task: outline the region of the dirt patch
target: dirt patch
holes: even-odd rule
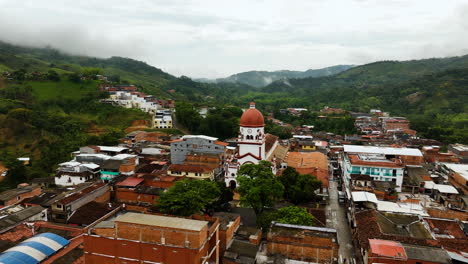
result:
[[[136,131],[148,129],[150,128],[150,122],[146,120],[136,120],[132,122],[131,126],[125,129],[125,133],[130,133],[134,131]]]

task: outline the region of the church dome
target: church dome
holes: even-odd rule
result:
[[[251,102],[253,103],[250,103],[250,108],[245,111],[241,117],[240,122],[240,126],[245,127],[264,127],[264,118],[261,112],[256,109],[255,107],[255,103]]]

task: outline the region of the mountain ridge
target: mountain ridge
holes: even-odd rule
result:
[[[277,80],[290,79],[304,78],[311,77],[319,77],[333,75],[349,69],[355,67],[355,65],[336,65],[332,66],[318,69],[309,69],[305,71],[282,70],[274,71],[261,71],[255,70],[238,73],[229,76],[224,78],[211,79],[203,78],[193,79],[197,81],[209,83],[236,83],[246,84],[254,87],[259,88],[266,86]]]

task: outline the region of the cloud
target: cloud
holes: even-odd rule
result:
[[[463,0],[443,1],[356,0],[352,1],[284,0],[255,1],[247,0],[230,1],[218,0],[191,1],[187,0],[93,1],[89,0],[75,1],[40,1],[36,0],[12,1],[0,0],[0,39],[19,44],[34,46],[50,45],[70,53],[102,57],[123,56],[142,60],[173,74],[197,77],[221,77],[247,70],[277,70],[281,69],[300,70],[330,66],[336,64],[358,64],[387,59],[397,59],[401,60],[467,54],[468,40],[468,7]]]

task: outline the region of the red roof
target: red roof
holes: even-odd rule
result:
[[[143,180],[144,182],[144,178],[140,178],[130,177],[119,183],[118,182],[117,186],[127,186],[134,187],[141,183]]]
[[[407,259],[406,253],[404,247],[399,242],[386,240],[373,239],[369,239],[370,248],[373,255],[374,254],[380,256],[391,257],[396,258]]]
[[[255,103],[252,102],[250,105],[250,108],[245,111],[241,117],[240,122],[240,126],[247,127],[263,127],[264,125],[264,118],[261,112],[256,109],[255,107]]]

